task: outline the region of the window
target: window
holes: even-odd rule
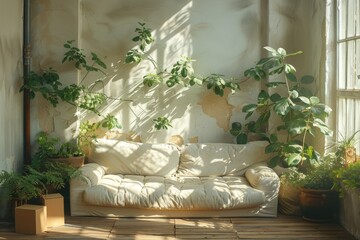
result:
[[[337,139],[341,140],[344,137],[350,137],[355,131],[360,130],[360,0],[338,0],[337,3],[337,85],[336,89],[337,93],[337,114],[336,118]],[[359,153],[360,147],[359,140],[356,147]]]

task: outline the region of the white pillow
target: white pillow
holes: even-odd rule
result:
[[[243,175],[246,168],[255,163],[266,161],[269,156],[265,152],[265,148],[269,143],[265,141],[254,141],[243,145],[237,144],[216,143],[196,144],[187,144],[182,148],[178,173],[179,176],[194,176],[198,177],[203,176],[213,176],[236,175]]]
[[[99,139],[93,142],[93,146],[90,151],[89,156],[89,162],[97,163],[105,167],[107,174],[139,175],[149,176],[150,175],[161,176],[165,177],[173,175],[176,171],[179,163],[180,152],[176,146],[171,144],[154,144],[131,142],[115,140]]]

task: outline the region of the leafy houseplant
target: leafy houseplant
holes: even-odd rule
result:
[[[295,186],[300,188],[300,205],[302,214],[305,219],[316,221],[326,221],[333,220],[337,213],[338,205],[338,192],[334,190],[335,180],[335,171],[342,168],[342,164],[333,152],[323,157],[319,165],[309,167],[305,173],[300,172],[297,168],[292,169],[284,175],[286,181],[291,183]]]
[[[356,162],[356,150],[355,145],[357,141],[356,136],[360,131],[360,130],[355,132],[349,137],[344,137],[342,136],[340,140],[333,145],[335,146],[332,146],[336,148],[336,153],[338,158],[342,161],[345,166],[347,166],[352,163]]]
[[[343,186],[347,189],[360,189],[360,162],[356,162],[356,163],[349,164],[347,167],[341,168],[336,171],[336,181],[335,188],[340,191]]]
[[[48,161],[55,161],[67,164],[73,167],[79,167],[83,165],[85,157],[84,154],[76,142],[69,142],[61,143],[59,138],[50,136],[50,135],[44,132],[40,132],[37,137],[36,141],[38,145],[38,148],[33,157],[32,165],[37,169],[41,169],[42,166]]]
[[[106,75],[104,71],[107,67],[106,65],[95,53],[91,52],[91,57],[86,56],[83,50],[74,46],[74,41],[68,41],[63,45],[66,50],[62,63],[72,63],[76,70],[80,71],[81,70],[86,72],[78,84],[71,84],[63,87],[63,84],[58,73],[52,68],[39,73],[32,71],[28,80],[20,89],[20,91],[28,90],[31,99],[35,98],[38,93],[54,107],[56,107],[61,102],[65,102],[75,107],[95,114],[102,117],[98,124],[95,124],[96,128],[105,127],[109,129],[115,128],[121,128],[121,126],[113,115],[109,114],[105,116],[100,113],[100,108],[103,107],[110,98],[102,91],[97,91],[95,90],[98,85],[103,86],[104,84],[103,79],[98,79],[89,84],[85,84],[85,80],[91,72],[101,72],[105,77]],[[69,147],[64,145],[62,150],[64,150],[64,155],[68,150],[73,151]],[[94,133],[86,133],[86,135],[90,135]],[[117,100],[122,101],[122,99],[114,99]],[[94,131],[97,129],[92,129],[90,130]],[[84,131],[82,134],[85,135]]]
[[[257,97],[257,102],[245,105],[242,110],[246,115],[245,119],[247,120],[255,113],[258,115],[255,120],[248,122],[248,131],[242,131],[242,135],[238,135],[238,130],[241,123],[237,122],[233,123],[230,133],[237,137],[241,136],[241,143],[246,143],[246,135],[250,132],[255,132],[263,136],[267,136],[270,143],[266,149],[266,153],[275,153],[275,155],[270,161],[270,166],[274,167],[278,165],[285,167],[290,167],[299,166],[307,164],[312,165],[319,161],[320,155],[313,147],[307,144],[308,135],[314,136],[316,130],[327,136],[331,136],[332,132],[323,121],[331,112],[330,108],[320,102],[319,98],[313,95],[305,86],[314,82],[314,77],[307,75],[299,79],[295,76],[296,68],[287,62],[287,58],[302,53],[300,52],[292,53],[288,54],[284,49],[280,48],[276,50],[270,47],[265,47],[266,50],[270,52],[271,56],[260,60],[255,66],[245,71],[244,75],[257,81],[264,80],[271,76],[274,77],[282,77],[282,80],[273,81],[266,83],[266,89],[260,91]],[[273,129],[268,129],[269,124],[269,120],[272,115],[277,116],[280,120],[280,124]],[[287,139],[283,140],[278,135],[284,133]],[[277,88],[281,90],[274,93],[271,91]]]
[[[22,174],[14,172],[8,172],[4,170],[0,173],[0,182],[1,186],[5,191],[7,196],[14,201],[14,207],[21,205],[34,198],[40,197],[41,195],[46,194],[53,189],[59,190],[64,187],[67,179],[71,176],[76,174],[75,169],[68,166],[54,163],[46,163],[40,169],[36,169],[36,166],[27,166]]]

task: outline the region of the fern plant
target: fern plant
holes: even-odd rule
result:
[[[0,185],[5,191],[7,197],[15,200],[19,200],[22,202],[26,202],[31,199],[39,197],[44,194],[48,194],[48,189],[59,189],[64,188],[66,183],[70,177],[75,176],[79,174],[74,168],[61,164],[44,163],[44,164],[39,170],[31,166],[27,166],[22,174],[15,172],[8,172],[4,170],[0,173]]]

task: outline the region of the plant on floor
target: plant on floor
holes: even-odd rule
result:
[[[330,153],[321,158],[318,164],[313,165],[308,167],[305,172],[301,172],[295,168],[290,168],[288,172],[284,174],[284,175],[288,182],[292,183],[294,186],[302,188],[310,189],[325,190],[329,190],[333,189],[335,182],[335,175],[336,171],[344,167],[337,157],[335,153]]]
[[[35,169],[35,167],[30,166],[26,166],[23,172],[24,173],[10,172],[3,170],[0,174],[0,183],[1,187],[5,190],[6,196],[13,200],[18,201],[22,204],[26,203],[28,200],[39,197],[44,194],[48,193],[50,189],[55,189],[57,190],[65,187],[67,176],[74,176],[79,174],[75,172],[75,169],[59,164],[46,163],[40,170]]]
[[[295,168],[291,169],[281,177],[286,181],[299,189],[299,201],[302,215],[306,219],[318,221],[324,221],[333,220],[336,214],[338,206],[338,192],[334,190],[335,182],[335,174],[337,170],[342,168],[342,164],[337,157],[335,153],[330,153],[322,158],[316,166],[309,166],[304,173]]]
[[[31,173],[34,175],[38,176],[41,181],[46,186],[50,185],[53,189],[60,189],[64,187],[66,183],[68,183],[71,177],[80,173],[75,169],[83,164],[85,157],[83,153],[76,142],[66,142],[62,143],[59,138],[51,136],[45,132],[40,132],[38,135],[36,140],[38,147],[32,159],[31,165],[27,169],[26,173]]]
[[[312,146],[307,144],[308,135],[314,136],[317,129],[321,133],[330,137],[332,133],[323,120],[330,115],[331,109],[320,101],[306,86],[313,83],[315,79],[311,76],[307,75],[299,79],[295,75],[295,67],[287,62],[287,58],[293,56],[300,54],[301,52],[292,53],[288,54],[284,49],[280,48],[276,50],[270,47],[265,47],[266,50],[270,52],[271,56],[266,58],[262,58],[255,66],[245,71],[244,75],[257,81],[264,80],[271,76],[274,77],[282,77],[283,79],[266,83],[266,90],[261,90],[257,96],[257,102],[245,105],[242,110],[246,115],[245,120],[256,114],[258,115],[252,124],[251,132],[255,132],[263,135],[267,135],[270,143],[265,152],[276,155],[270,159],[270,166],[274,167],[278,165],[285,167],[291,167],[305,165],[314,165],[319,161],[320,155]],[[270,116],[275,116],[280,120],[280,124],[273,129],[268,129]],[[233,129],[241,124],[237,122],[232,125],[233,127],[231,133],[236,137],[238,132]],[[281,139],[280,134],[286,134],[286,139]],[[246,137],[242,136],[242,143],[246,142]],[[246,135],[251,131],[243,131],[242,134]],[[279,88],[279,91],[272,93],[275,88]]]

